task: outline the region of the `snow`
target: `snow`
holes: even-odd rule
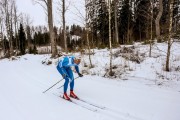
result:
[[[38,54],[46,54],[51,53],[51,46],[39,46],[41,47],[37,47]],[[59,46],[57,46],[57,50],[60,51],[61,51],[61,47]]]
[[[76,35],[72,35],[71,38],[71,40],[78,41],[81,37]]]
[[[99,108],[97,112],[93,112],[79,106],[66,101],[53,94],[59,94],[63,92],[63,89],[56,89],[63,84],[63,81],[45,93],[41,93],[57,82],[62,79],[62,78],[56,69],[57,59],[51,59],[49,55],[46,54],[42,55],[32,55],[28,54],[21,57],[16,57],[16,60],[6,59],[0,60],[0,120],[73,120],[148,120],[180,120],[179,110],[180,112],[180,70],[178,70],[178,66],[180,66],[180,43],[173,43],[171,61],[171,72],[164,72],[165,54],[167,47],[166,43],[156,43],[153,48],[152,57],[148,57],[149,46],[145,45],[135,44],[135,50],[139,51],[139,55],[145,53],[143,60],[140,64],[126,60],[120,56],[116,57],[113,57],[113,65],[117,65],[118,69],[113,69],[118,77],[114,78],[109,76],[102,77],[106,72],[106,70],[109,66],[109,54],[108,49],[94,50],[95,55],[92,56],[92,61],[94,68],[89,69],[83,65],[85,64],[89,65],[87,54],[82,56],[82,62],[79,70],[84,71],[84,77],[75,80],[75,93],[81,98],[87,101],[106,107],[105,111]],[[42,61],[46,60],[46,59],[54,61],[51,65],[42,64]],[[91,108],[97,108],[81,102],[77,101],[80,104],[86,105]],[[116,52],[120,48],[117,48],[112,51]],[[127,68],[123,68],[126,62]],[[78,77],[75,72],[75,77]]]

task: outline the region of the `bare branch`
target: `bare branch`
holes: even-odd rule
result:
[[[46,15],[49,15],[47,14],[47,1],[46,0],[33,0],[34,4],[39,4],[43,8]],[[42,4],[42,2],[45,3],[45,5]],[[46,5],[46,6],[45,5]]]
[[[82,24],[82,22],[85,27],[85,22],[83,20],[79,20],[74,18],[72,19],[77,22]]]
[[[85,20],[86,20],[85,15],[83,15],[83,13],[80,11],[80,9],[77,8],[77,6],[73,3],[72,5],[73,5],[73,7],[77,10],[78,14],[72,11],[71,12],[82,20],[81,21],[83,21],[83,25],[87,24],[85,23]],[[78,21],[78,20],[75,20]],[[81,23],[82,23],[82,22]]]
[[[71,6],[71,1],[69,1],[68,4],[65,9],[65,13],[68,9],[69,11],[70,4]]]
[[[57,7],[58,12],[62,13],[62,6],[62,2],[60,1],[58,1],[56,2],[58,6],[61,6],[61,7]],[[68,1],[68,5],[65,6],[65,12],[67,12],[68,11],[71,4],[71,1]]]

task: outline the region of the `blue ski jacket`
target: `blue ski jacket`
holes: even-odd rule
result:
[[[66,73],[65,69],[70,68],[72,66],[74,66],[77,73],[79,73],[79,69],[78,64],[75,64],[74,61],[75,57],[73,56],[65,56],[64,58],[60,60],[57,66],[57,69],[61,71],[60,73],[63,75],[63,74],[67,74]]]

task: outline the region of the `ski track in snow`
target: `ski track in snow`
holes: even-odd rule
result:
[[[143,120],[143,119],[133,116],[128,113],[121,112],[117,110],[109,108],[110,107],[100,105],[89,101],[85,101],[89,103],[82,102],[78,100],[77,100],[70,98],[74,101],[76,101],[76,103],[77,103],[84,106],[85,107],[90,108],[88,109],[97,110],[93,112],[96,112],[100,114],[111,118],[111,119],[114,118],[116,120],[116,119],[119,120]],[[61,94],[62,96],[62,93],[55,93],[57,94],[52,93],[58,97],[58,94]],[[94,104],[92,105],[89,104]]]
[[[88,105],[87,103],[83,103],[77,100],[72,100],[75,101],[76,101],[76,103],[80,104],[76,106],[78,107],[82,107],[79,105],[83,105],[81,106],[86,107],[92,110],[97,110],[95,111],[91,111],[94,112],[95,115],[98,116],[99,119],[106,120],[106,119],[109,120],[107,119],[116,120],[143,120],[143,119],[133,116],[128,113],[126,113],[120,112],[110,108],[108,108],[104,106],[106,108],[102,109],[95,107],[91,106],[93,105]],[[59,96],[57,94],[53,94],[57,97]],[[71,104],[72,103],[67,101],[67,103]],[[72,105],[74,105],[73,102]]]

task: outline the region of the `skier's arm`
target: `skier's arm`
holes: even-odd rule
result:
[[[77,66],[75,66],[75,69],[79,76],[79,77],[83,77],[83,76],[79,71],[79,67]]]
[[[79,68],[77,64],[75,67],[76,72],[79,74]]]

